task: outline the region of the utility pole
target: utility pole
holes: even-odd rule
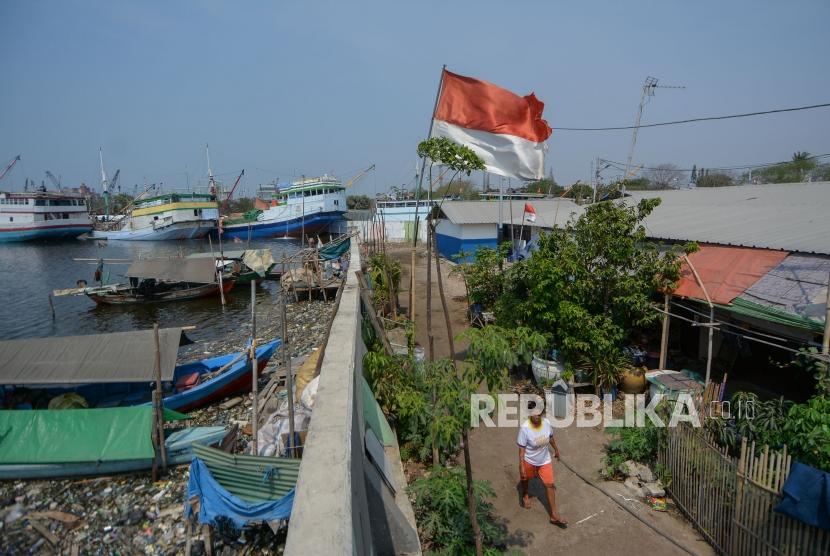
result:
[[[630,146],[622,182],[622,188],[621,192],[623,197],[625,196],[625,182],[629,177],[635,148],[644,107],[655,94],[654,90],[659,87],[662,88],[685,89],[685,86],[666,86],[662,85],[658,86],[658,79],[650,76],[645,79],[642,89],[641,97],[637,112]]]

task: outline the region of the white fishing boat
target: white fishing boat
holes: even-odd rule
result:
[[[110,217],[96,223],[95,230],[90,234],[93,238],[113,240],[168,240],[195,239],[204,237],[210,232],[216,229],[219,216],[219,211],[215,196],[208,193],[165,193],[135,201],[123,217]]]
[[[85,198],[80,195],[64,192],[50,191],[43,188],[35,191],[23,192],[0,192],[0,242],[25,241],[47,239],[74,238],[92,230],[92,222],[88,212]]]
[[[299,237],[318,233],[326,230],[332,223],[342,220],[347,209],[345,188],[339,179],[328,175],[302,179],[267,190],[260,190],[258,201],[263,208],[249,211],[242,216],[223,218],[221,232],[226,239],[238,238],[242,240],[276,237]]]

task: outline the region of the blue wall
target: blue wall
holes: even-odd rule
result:
[[[469,262],[473,260],[473,256],[479,247],[487,247],[495,249],[497,246],[497,240],[495,237],[491,238],[469,239],[461,239],[454,236],[436,233],[436,241],[439,254],[456,262]],[[468,257],[463,258],[455,256],[462,251],[468,253]]]

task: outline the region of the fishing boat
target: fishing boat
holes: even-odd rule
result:
[[[212,258],[216,260],[217,270],[234,278],[234,287],[247,286],[254,280],[258,285],[276,265],[270,249],[250,249],[244,250],[224,251],[221,255],[210,253],[197,253],[186,256],[190,259],[197,259]]]
[[[85,198],[81,195],[65,192],[47,191],[44,187],[35,191],[21,192],[0,192],[0,242],[11,242],[50,239],[65,239],[74,238],[91,231],[93,226],[88,212]]]
[[[97,222],[91,236],[96,239],[119,240],[177,240],[202,238],[216,229],[219,216],[219,210],[215,195],[208,193],[180,192],[182,193],[166,193],[139,199],[129,206],[124,214],[117,217],[107,217]]]
[[[221,221],[219,230],[223,238],[244,240],[280,237],[290,237],[294,238],[316,234],[325,231],[332,223],[339,222],[347,211],[345,188],[337,178],[327,175],[297,180],[289,184],[276,185],[271,189],[259,189],[258,208],[234,217],[224,217]]]
[[[184,301],[219,296],[220,292],[227,293],[234,287],[235,279],[229,275],[223,282],[222,287],[217,283],[202,284],[187,282],[159,282],[153,279],[145,279],[138,281],[137,285],[127,284],[117,284],[85,289],[84,294],[100,305],[125,305]]]
[[[54,407],[84,407],[105,408],[150,404],[156,378],[162,384],[164,408],[180,411],[189,411],[234,394],[250,390],[252,363],[247,350],[178,365],[176,361],[179,345],[188,341],[181,328],[159,329],[158,348],[155,343],[154,332],[150,330],[82,336],[12,340],[0,342],[0,392],[4,392],[0,403],[15,409]],[[256,350],[257,372],[261,373],[281,343],[279,338],[258,346]],[[75,405],[58,405],[58,400],[74,400]],[[161,366],[156,374],[156,352]]]
[[[159,303],[190,300],[227,294],[234,286],[236,278],[232,275],[219,272],[211,259],[167,258],[169,259],[146,259],[133,262],[124,275],[129,279],[128,283],[101,284],[89,287],[84,284],[76,288],[55,290],[52,296],[75,295],[84,294],[100,305],[125,305]]]
[[[149,470],[160,461],[152,440],[154,415],[151,407],[130,407],[124,408],[55,410],[0,410],[0,428],[4,433],[0,438],[0,480],[90,476],[98,476]],[[193,445],[216,446],[222,444],[231,431],[224,426],[165,429],[166,463],[171,466],[189,463],[194,456]],[[188,416],[165,409],[165,420],[183,420]]]

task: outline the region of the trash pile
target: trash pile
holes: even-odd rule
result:
[[[649,466],[629,460],[620,464],[619,469],[626,477],[624,484],[635,495],[640,498],[646,498],[655,509],[659,509],[665,511],[665,490],[661,481],[655,477]]]
[[[187,535],[183,506],[189,467],[181,466],[169,470],[161,480],[153,484],[149,473],[96,478],[35,481],[0,481],[0,554],[184,554]],[[333,302],[314,301],[288,304],[288,343],[293,369],[321,343],[334,308]],[[267,525],[243,531],[241,535],[216,528],[213,534],[215,554],[281,554],[285,539],[285,530],[272,531]],[[215,425],[238,424],[240,431],[235,453],[243,453],[249,442],[252,395],[241,394],[189,413],[193,425]],[[181,362],[240,350],[251,331],[243,329],[234,337],[228,336],[219,341],[200,342],[182,349]],[[258,306],[257,338],[268,339],[281,335],[282,324],[266,306]],[[260,392],[279,368],[281,353],[278,349],[260,379]],[[197,528],[193,528],[191,554],[204,554],[204,545]]]

